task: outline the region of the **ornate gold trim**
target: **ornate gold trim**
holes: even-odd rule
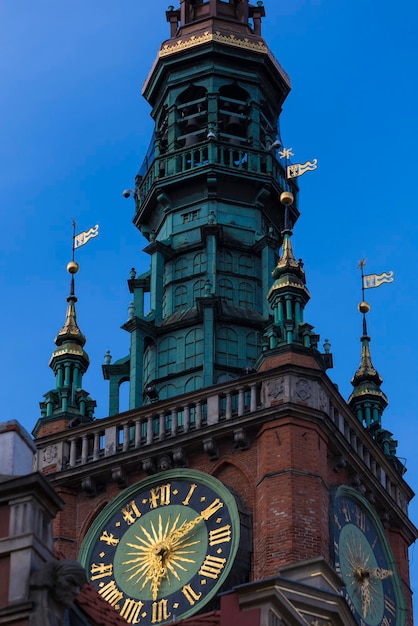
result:
[[[255,51],[265,54],[268,54],[268,49],[265,43],[262,41],[253,42],[248,38],[241,38],[237,37],[233,34],[224,35],[219,30],[214,33],[206,31],[201,35],[193,35],[187,39],[178,39],[175,43],[171,45],[167,43],[163,45],[158,54],[159,58],[167,56],[192,47],[212,41],[223,43],[232,46]]]

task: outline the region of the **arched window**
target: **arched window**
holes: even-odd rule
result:
[[[220,250],[219,255],[219,264],[220,262],[219,269],[222,271],[228,272],[232,272],[233,270],[233,259],[232,254],[225,250]]]
[[[225,140],[231,143],[240,144],[247,138],[248,120],[248,108],[249,94],[236,83],[222,86],[219,90],[219,119],[220,137]]]
[[[239,260],[239,273],[244,276],[253,276],[253,261],[251,257],[247,255],[240,255]]]
[[[186,381],[185,388],[185,393],[192,391],[194,391],[202,388],[203,384],[202,378],[199,376],[194,376],[190,378]]]
[[[159,349],[159,376],[165,376],[170,373],[175,372],[176,368],[177,358],[177,342],[175,337],[170,336],[163,339],[160,344]]]
[[[177,389],[175,385],[171,384],[169,384],[162,386],[159,390],[159,399],[161,400],[174,397],[177,395]],[[171,416],[166,416],[165,419],[166,430],[171,428]]]
[[[176,103],[177,107],[177,144],[181,147],[187,147],[202,141],[206,138],[207,132],[207,90],[202,86],[192,85],[191,85],[179,95]]]
[[[174,311],[175,311],[187,308],[187,287],[184,285],[180,285],[175,288],[174,293]]]
[[[253,366],[260,350],[260,333],[254,331],[247,334],[246,341],[246,350],[248,363],[247,364]]]
[[[155,377],[154,373],[155,361],[155,347],[154,343],[149,343],[145,348],[144,352],[143,361],[143,377],[144,387]]]
[[[206,262],[204,254],[202,252],[198,252],[200,253],[196,254],[193,260],[193,274],[198,274],[206,271]]]
[[[176,261],[174,271],[174,278],[177,279],[185,277],[187,274],[188,265],[187,261],[185,257],[181,257]]]
[[[251,283],[246,281],[244,282],[240,282],[239,287],[239,305],[240,307],[248,309],[248,308],[253,309],[254,307],[254,285]]]
[[[187,333],[185,340],[185,366],[188,370],[188,368],[200,366],[203,362],[203,331],[200,329],[193,329]]]
[[[229,304],[233,304],[234,298],[234,294],[233,285],[230,280],[222,277],[219,281],[219,294],[221,298]]]
[[[199,279],[201,280],[196,281],[193,286],[193,305],[197,304],[196,303],[196,298],[205,296],[204,295],[205,286],[205,282],[203,279]]]
[[[238,338],[237,333],[232,329],[223,327],[218,330],[218,363],[233,367],[238,366]]]

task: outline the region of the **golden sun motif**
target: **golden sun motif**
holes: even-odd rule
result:
[[[345,545],[345,550],[342,556],[342,563],[346,585],[352,597],[356,598],[361,607],[362,617],[365,619],[373,618],[378,615],[381,607],[381,602],[382,586],[381,581],[393,574],[392,570],[387,570],[376,566],[375,560],[369,546],[366,542],[358,541],[358,537],[352,535]]]
[[[131,559],[121,561],[121,566],[126,566],[123,571],[127,582],[141,585],[140,592],[148,585],[151,591],[153,600],[157,599],[159,591],[164,580],[170,585],[170,576],[180,582],[180,572],[188,572],[188,566],[194,565],[197,561],[193,557],[198,551],[192,547],[199,545],[200,540],[192,540],[197,531],[190,533],[203,518],[199,516],[192,520],[180,523],[180,512],[171,523],[170,515],[164,524],[160,513],[157,524],[151,519],[147,528],[143,525],[138,525],[143,536],[135,535],[137,543],[127,542],[126,546],[132,549],[124,554]]]

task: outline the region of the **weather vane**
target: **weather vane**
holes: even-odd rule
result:
[[[286,178],[289,179],[296,178],[301,176],[308,171],[312,171],[317,169],[317,160],[316,158],[311,161],[307,161],[304,163],[286,164]],[[294,155],[292,148],[283,148],[279,153],[280,159],[285,159],[286,163],[289,158]]]
[[[74,218],[72,218],[73,235],[72,236],[72,259],[67,265],[67,271],[72,275],[71,282],[71,295],[74,295],[74,275],[78,272],[79,268],[78,264],[74,258],[75,254],[75,250],[85,244],[91,239],[99,235],[99,226],[92,227],[86,231],[84,231],[76,235],[75,233],[76,227],[76,222]]]
[[[366,259],[364,258],[358,262],[358,268],[361,272],[362,290],[362,300],[358,306],[359,312],[363,314],[363,334],[366,335],[367,333],[366,320],[365,316],[370,310],[370,305],[365,300],[365,289],[375,288],[384,283],[391,283],[394,279],[394,271],[384,272],[381,274],[372,274],[364,275],[364,268],[366,264]]]

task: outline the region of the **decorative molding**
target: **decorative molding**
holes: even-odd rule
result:
[[[262,40],[252,41],[248,37],[242,38],[238,37],[232,33],[228,34],[222,34],[219,30],[213,33],[206,31],[200,35],[193,35],[188,38],[177,39],[173,44],[168,43],[164,44],[158,54],[159,58],[165,57],[178,52],[200,45],[213,41],[218,43],[222,43],[231,46],[254,51],[264,54],[268,54],[268,49],[266,45]]]
[[[115,481],[120,489],[124,489],[127,485],[127,479],[126,474],[121,466],[118,466],[113,468],[111,473],[112,475],[112,480]]]
[[[301,378],[296,383],[296,395],[301,401],[305,402],[312,397],[312,385],[307,379]]]
[[[219,459],[219,452],[218,447],[214,439],[212,438],[208,438],[203,440],[203,448],[204,452],[208,454],[210,460],[215,460]]]
[[[91,498],[96,496],[97,492],[96,485],[94,481],[90,476],[87,476],[82,479],[81,484],[81,489],[85,492],[87,496]]]
[[[235,449],[244,450],[248,449],[250,445],[250,440],[248,435],[246,431],[242,428],[239,428],[234,430],[234,445]]]

